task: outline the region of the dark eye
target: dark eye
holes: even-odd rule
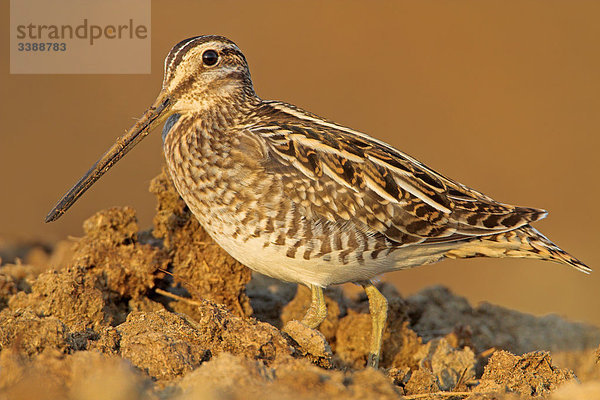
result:
[[[216,64],[218,60],[219,57],[217,52],[213,50],[207,50],[203,53],[202,57],[203,63],[208,66],[212,66]]]

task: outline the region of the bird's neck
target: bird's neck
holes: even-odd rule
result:
[[[226,130],[239,123],[257,107],[261,104],[261,100],[256,94],[251,86],[242,85],[235,87],[230,87],[225,90],[213,90],[209,93],[193,92],[186,96],[182,96],[175,106],[173,110],[176,114],[192,118],[199,123],[201,130],[209,132]]]

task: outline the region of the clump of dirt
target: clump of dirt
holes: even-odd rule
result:
[[[120,335],[120,354],[156,380],[171,379],[189,372],[214,355],[226,352],[245,358],[260,360],[268,365],[277,360],[289,358],[294,350],[282,335],[280,331],[268,324],[235,316],[222,307],[205,300],[197,305],[196,314],[201,316],[197,321],[184,314],[176,314],[165,310],[154,312],[132,312],[124,323],[116,328]]]
[[[138,229],[133,209],[125,207],[112,209],[96,214],[84,222],[85,236],[74,245],[72,258],[64,268],[58,270],[52,269],[42,273],[33,281],[30,292],[20,291],[8,299],[8,307],[11,312],[27,308],[40,317],[53,316],[57,318],[73,331],[89,329],[98,329],[104,326],[115,326],[124,321],[128,313],[142,304],[144,308],[152,308],[153,301],[146,297],[155,280],[161,277],[160,270],[166,269],[168,261],[166,254],[163,250],[137,241]]]
[[[2,349],[14,348],[19,350],[22,355],[31,356],[42,352],[47,349],[54,349],[62,352],[66,352],[74,347],[69,330],[66,325],[57,318],[52,316],[44,317],[39,317],[31,309],[24,309],[16,311],[3,311],[0,315],[0,345]]]
[[[2,254],[11,256],[10,264],[0,265],[0,393],[7,398],[91,399],[96,398],[133,399],[244,399],[250,397],[271,399],[309,399],[410,398],[525,399],[552,396],[557,399],[586,399],[599,390],[600,371],[595,350],[600,342],[600,329],[551,316],[539,318],[487,304],[472,307],[466,300],[441,287],[430,288],[404,300],[391,284],[378,284],[390,304],[379,370],[365,368],[371,329],[366,296],[350,297],[337,287],[325,291],[329,314],[318,332],[299,323],[310,303],[310,290],[252,274],[213,243],[191,215],[164,172],[152,181],[151,190],[159,200],[153,230],[139,231],[133,209],[125,207],[101,211],[84,222],[84,237],[52,246],[22,244],[12,250],[0,239]],[[538,350],[551,350],[556,355],[555,366],[549,354]],[[584,385],[578,384],[573,369]]]
[[[528,353],[520,357],[505,351],[498,351],[491,356],[478,386],[475,390],[476,393],[514,392],[522,395],[534,397],[545,397],[563,383],[576,379],[572,371],[557,368],[552,365],[552,360],[547,352],[536,352]]]
[[[325,368],[332,368],[332,350],[325,337],[321,332],[310,328],[298,320],[290,320],[281,330],[289,336],[301,356],[306,358],[315,364]]]

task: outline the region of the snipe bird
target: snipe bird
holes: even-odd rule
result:
[[[219,36],[200,36],[187,39],[174,46],[165,59],[163,86],[155,102],[62,199],[48,215],[46,221],[56,220],[103,174],[160,123],[166,120],[162,133],[168,171],[179,193],[202,226],[216,242],[232,256],[253,270],[278,279],[308,285],[312,292],[312,302],[302,322],[311,328],[317,328],[327,314],[322,288],[351,281],[363,286],[369,299],[372,327],[368,365],[377,368],[387,311],[387,301],[371,282],[373,278],[383,273],[432,263],[446,258],[495,257],[524,257],[566,264],[588,274],[591,269],[565,252],[532,227],[532,223],[546,216],[545,210],[504,204],[446,177],[406,154],[381,141],[286,103],[261,100],[254,91],[246,58],[231,40]]]

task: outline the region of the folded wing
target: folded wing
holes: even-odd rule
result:
[[[322,119],[284,103],[272,102],[266,104],[265,118],[261,124],[250,128],[252,132],[263,137],[267,148],[266,168],[277,173],[287,195],[303,207],[308,215],[330,221],[355,221],[366,234],[381,234],[398,245],[405,245],[417,243],[454,241],[476,236],[483,236],[512,230],[542,218],[546,215],[545,210],[513,206],[497,202],[485,195],[441,175],[411,157],[376,139]],[[273,117],[277,123],[269,123],[269,117]]]

